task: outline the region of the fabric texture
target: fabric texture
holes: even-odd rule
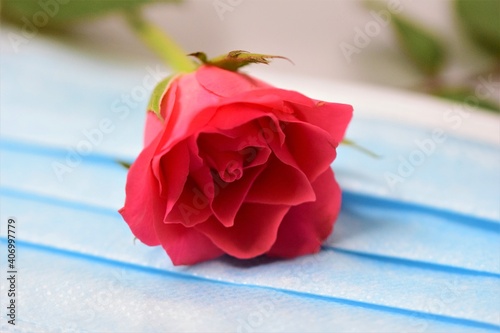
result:
[[[174,267],[160,247],[148,247],[135,240],[117,211],[123,203],[126,171],[116,160],[130,161],[140,152],[147,99],[138,94],[144,77],[152,73],[140,65],[115,64],[96,55],[93,59],[68,46],[36,38],[20,54],[4,53],[0,58],[1,75],[0,200],[0,248],[6,249],[6,221],[10,216],[16,218],[19,274],[18,322],[15,327],[8,325],[3,311],[1,330],[15,332],[182,332],[195,331],[218,332],[299,332],[492,332],[500,330],[500,206],[500,183],[498,146],[462,138],[448,132],[445,141],[434,140],[432,129],[379,119],[354,116],[346,137],[366,144],[383,158],[373,159],[345,146],[339,148],[334,168],[336,179],[344,190],[342,208],[335,229],[318,254],[289,260],[265,259],[239,260],[225,256],[199,265]],[[2,276],[1,307],[6,309],[5,280]],[[305,207],[295,218],[311,209],[323,209],[319,207]],[[398,177],[398,181],[388,181],[388,173]],[[127,93],[132,102],[122,99]],[[2,257],[2,275],[6,271]]]

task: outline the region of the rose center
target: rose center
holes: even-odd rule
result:
[[[225,169],[218,172],[222,180],[226,182],[232,182],[239,179],[243,176],[243,170],[241,164],[236,161],[232,160],[226,164],[226,165]]]

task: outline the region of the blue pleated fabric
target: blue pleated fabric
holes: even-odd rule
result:
[[[318,254],[289,260],[258,259],[242,261],[227,257],[188,267],[174,267],[161,248],[146,246],[135,240],[117,211],[123,204],[126,171],[116,160],[132,161],[141,149],[147,94],[142,94],[143,77],[163,72],[156,63],[145,66],[76,49],[49,39],[35,38],[20,53],[4,52],[0,58],[1,77],[0,206],[2,271],[5,275],[6,224],[9,217],[15,217],[17,230],[18,314],[16,326],[9,325],[2,309],[1,331],[18,332],[422,332],[500,332],[500,158],[498,145],[466,139],[454,133],[444,133],[440,140],[433,140],[434,129],[374,117],[354,117],[347,136],[364,144],[383,157],[374,159],[348,147],[340,146],[333,168],[344,191],[342,210],[334,231]],[[6,278],[2,277],[1,308],[6,309]],[[100,136],[95,131],[104,120],[112,128]],[[126,94],[136,94],[132,103],[126,102]],[[1,43],[9,43],[4,31]]]

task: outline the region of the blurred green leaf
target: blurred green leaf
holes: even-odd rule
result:
[[[496,112],[500,112],[500,105],[491,100],[485,99],[481,99],[477,97],[474,91],[467,88],[443,88],[443,89],[433,92],[433,95],[440,97],[457,102],[464,103],[468,105],[477,107]]]
[[[437,38],[413,22],[401,16],[394,15],[392,21],[396,34],[401,45],[411,60],[423,71],[428,75],[436,75],[440,70],[444,62],[445,55],[444,50]]]
[[[127,169],[131,169],[130,168],[132,164],[132,163],[127,162],[122,160],[117,160],[116,162],[122,166]]]
[[[2,18],[10,22],[20,25],[31,24],[38,28],[49,27],[53,28],[67,24],[77,20],[87,19],[117,11],[135,9],[145,4],[163,2],[179,2],[179,0],[2,0],[1,5],[2,8],[1,13]]]
[[[355,149],[373,158],[379,159],[381,156],[366,148],[358,144],[352,140],[345,138],[340,143]]]
[[[475,43],[496,57],[500,58],[500,0],[480,0],[476,1],[468,0],[456,0],[456,9],[460,22],[464,27],[469,35]]]

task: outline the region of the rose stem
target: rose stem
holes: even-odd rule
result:
[[[128,10],[126,13],[127,20],[130,26],[139,38],[172,69],[177,72],[190,72],[195,70],[196,66],[178,44],[159,28],[153,24],[144,19],[140,12],[136,10]]]

